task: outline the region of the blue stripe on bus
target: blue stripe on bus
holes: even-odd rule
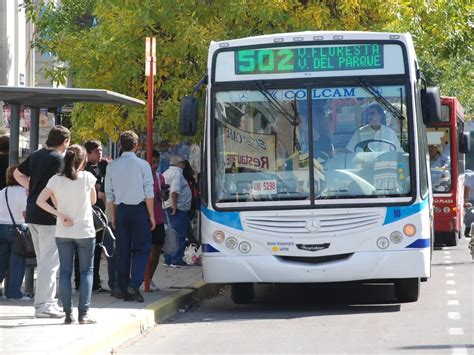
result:
[[[423,210],[428,204],[428,199],[426,199],[420,203],[409,206],[387,207],[387,211],[384,223],[384,225],[392,223],[415,214]]]
[[[205,253],[212,253],[219,252],[219,250],[215,249],[212,245],[208,244],[204,244],[200,245],[202,246],[202,252]]]
[[[430,239],[417,239],[417,240],[410,244],[411,245],[406,246],[406,248],[426,248],[430,247]]]
[[[207,209],[205,206],[201,205],[201,212],[210,220],[228,227],[243,231],[243,228],[241,224],[239,212],[218,212]]]

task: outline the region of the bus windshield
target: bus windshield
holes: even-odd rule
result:
[[[451,191],[452,187],[451,169],[450,136],[451,131],[449,127],[427,127],[427,133],[430,161],[431,176],[433,192],[438,193],[447,192]]]
[[[330,87],[289,87],[272,89],[256,84],[251,89],[239,90],[215,90],[214,107],[216,167],[214,198],[217,203],[232,202],[283,201],[294,201],[342,199],[372,198],[409,196],[411,192],[409,129],[406,99],[406,88],[402,85],[379,85],[374,88],[378,94],[374,95],[364,86]],[[379,104],[381,97],[387,104]],[[394,108],[388,111],[387,106]]]

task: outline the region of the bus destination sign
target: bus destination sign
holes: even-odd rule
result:
[[[312,46],[293,48],[284,47],[274,48],[250,49],[235,51],[235,75],[252,74],[270,74],[304,72],[333,71],[351,70],[372,69],[379,69],[384,68],[383,48],[383,44],[359,44],[357,45],[341,45],[319,46]]]

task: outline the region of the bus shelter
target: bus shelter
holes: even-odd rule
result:
[[[26,87],[0,86],[0,101],[2,101],[11,108],[10,133],[10,141],[9,164],[17,164],[19,160],[20,113],[20,107],[26,107],[30,108],[30,152],[37,150],[39,142],[39,117],[40,109],[56,109],[65,105],[77,102],[86,102],[107,104],[130,105],[144,105],[144,101],[108,90],[94,89],[66,88],[34,87]]]

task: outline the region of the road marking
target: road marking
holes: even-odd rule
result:
[[[450,251],[444,251],[444,254],[450,254]]]
[[[449,255],[445,255],[444,258],[447,259],[451,259],[451,256]]]
[[[446,270],[449,271],[453,270],[453,266],[446,266]]]
[[[457,293],[457,291],[455,290],[447,290],[447,294],[450,295],[456,295]]]
[[[445,276],[448,277],[453,277],[456,275],[453,273],[446,273]]]
[[[447,280],[446,283],[448,285],[455,285],[456,284],[455,280]]]
[[[460,346],[452,346],[452,355],[468,355],[467,347],[459,345]]]
[[[464,335],[464,333],[463,328],[449,328],[448,331],[449,335]]]
[[[450,260],[445,260],[444,263],[446,264],[450,264],[453,262]]]
[[[457,300],[448,300],[447,303],[448,306],[452,306],[459,305],[459,301]]]
[[[460,313],[458,312],[448,312],[448,319],[454,320],[458,320],[462,317],[460,317]]]

